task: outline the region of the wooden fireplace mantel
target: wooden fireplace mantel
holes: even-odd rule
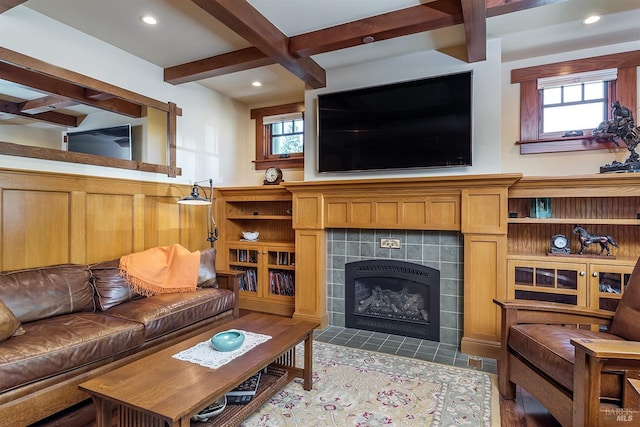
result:
[[[461,352],[485,357],[498,358],[500,343],[500,317],[493,298],[506,298],[506,276],[508,189],[522,178],[522,174],[488,174],[484,175],[471,175],[384,179],[289,182],[281,183],[293,194],[293,224],[296,242],[296,272],[297,282],[294,317],[320,322],[323,327],[328,323],[326,303],[326,228],[340,228],[438,230],[461,231],[464,236],[464,333],[461,345]]]

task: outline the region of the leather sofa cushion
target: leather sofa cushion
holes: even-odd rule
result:
[[[573,338],[608,339],[617,340],[622,340],[621,338],[611,334],[580,329],[563,327],[555,325],[533,324],[513,325],[510,330],[508,341],[509,347],[540,370],[558,382],[568,390],[573,390],[575,347],[569,342]],[[603,373],[602,386],[602,395],[610,397],[620,396],[620,379],[613,374]]]
[[[20,322],[25,323],[58,315],[84,311],[95,311],[93,289],[90,283],[91,273],[87,265],[67,264],[0,273],[0,298],[14,314]]]
[[[105,359],[134,348],[143,343],[144,327],[138,323],[108,316],[101,313],[84,312],[63,315],[24,324],[25,335],[15,336],[2,343],[0,354],[0,393],[5,391],[44,378],[68,371],[78,367]]]
[[[91,271],[96,292],[95,296],[97,309],[103,312],[116,305],[136,298],[140,298],[142,296],[134,291],[119,274],[119,259],[94,264],[89,267]]]
[[[611,326],[610,332],[623,338],[632,341],[640,341],[640,329],[638,326],[638,319],[640,319],[640,258],[636,264],[629,280],[626,286],[613,318]]]
[[[230,290],[215,288],[202,288],[191,292],[161,294],[129,301],[125,304],[117,305],[104,312],[109,315],[138,322],[145,326],[145,342],[228,310],[233,309],[235,302],[235,294]]]
[[[216,276],[215,264],[216,252],[216,248],[211,248],[200,251],[201,255],[200,262],[198,280],[198,286],[203,288],[208,287],[212,287],[217,288],[218,286]]]

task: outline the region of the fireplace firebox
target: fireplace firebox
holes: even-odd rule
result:
[[[413,337],[434,341],[440,341],[440,271],[423,265],[403,261],[383,259],[355,261],[345,264],[345,326],[353,328]]]

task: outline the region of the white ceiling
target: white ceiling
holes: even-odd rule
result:
[[[172,66],[248,47],[249,43],[221,24],[198,6],[188,0],[29,0],[19,7],[27,7],[93,36],[161,67]],[[569,0],[487,19],[487,36],[502,38],[503,61],[507,61],[609,44],[640,40],[640,0]],[[288,37],[394,10],[418,5],[425,0],[247,0]],[[267,105],[274,100],[303,100],[304,83],[280,66],[273,65],[199,81],[206,86],[249,105]],[[454,47],[465,45],[464,27],[458,26],[382,41],[318,55],[311,57],[321,66],[327,69],[420,51]],[[582,25],[581,20],[594,12],[603,16],[602,21],[590,26]],[[158,26],[143,26],[138,17],[149,13],[159,20]],[[254,80],[262,81],[263,87],[255,88],[249,84]]]

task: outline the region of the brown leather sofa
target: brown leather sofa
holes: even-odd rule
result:
[[[119,275],[118,260],[91,265],[68,264],[0,273],[0,306],[2,322],[13,316],[19,323],[16,333],[0,342],[0,425],[23,426],[39,420],[89,398],[76,387],[82,382],[201,332],[219,323],[238,317],[238,297],[240,272],[215,272],[215,249],[202,250],[197,291],[143,297],[133,292]]]
[[[625,288],[615,314],[607,311],[593,310],[562,304],[523,300],[507,301],[494,301],[502,308],[501,356],[498,362],[499,392],[504,399],[515,399],[516,384],[534,396],[564,427],[621,426],[640,425],[638,393],[632,386],[633,380],[640,378],[640,259],[636,265]]]

